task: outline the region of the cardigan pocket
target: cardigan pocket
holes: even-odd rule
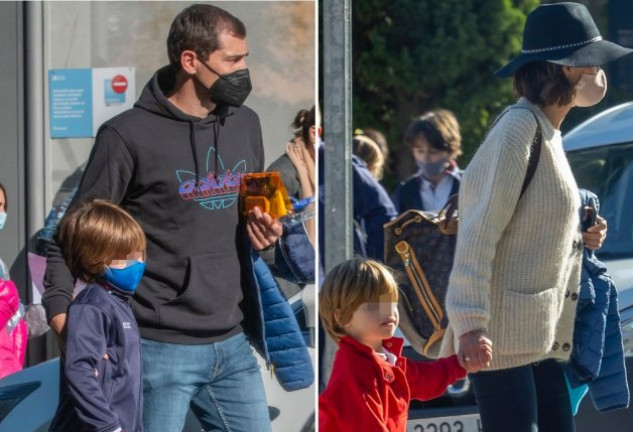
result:
[[[520,293],[507,290],[503,292],[501,309],[500,332],[500,339],[496,347],[501,353],[508,355],[533,354],[543,354],[547,352],[554,342],[559,306],[558,289],[554,287],[537,293]]]

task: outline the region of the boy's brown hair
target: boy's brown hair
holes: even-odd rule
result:
[[[411,148],[415,147],[415,139],[420,136],[424,137],[431,146],[439,150],[448,151],[452,159],[462,155],[461,144],[462,139],[459,124],[455,116],[451,111],[444,109],[429,111],[414,119],[409,125],[405,133],[404,141]]]
[[[104,272],[106,266],[111,260],[123,259],[129,254],[140,250],[145,257],[146,241],[144,233],[140,226],[129,213],[108,200],[96,199],[76,205],[62,220],[56,239],[62,248],[65,261],[73,276],[88,283],[93,282]]]
[[[386,298],[394,302],[398,299],[398,286],[390,269],[377,261],[357,258],[342,262],[333,268],[326,276],[323,282],[319,296],[319,310],[323,325],[328,334],[338,343],[345,334],[344,325],[350,322],[354,313],[360,305],[366,302],[375,302],[382,301]]]

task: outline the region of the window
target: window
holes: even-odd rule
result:
[[[600,215],[606,219],[608,224],[608,236],[602,248],[597,252],[597,256],[602,259],[613,259],[633,257],[633,142],[597,147],[570,152],[567,155],[579,187],[587,189],[597,194],[600,201]]]

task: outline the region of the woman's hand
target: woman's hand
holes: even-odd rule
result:
[[[469,373],[476,372],[488,368],[492,359],[492,341],[486,335],[485,330],[475,330],[462,335],[459,340],[459,350],[457,354],[458,361],[463,368]]]
[[[584,244],[585,247],[591,250],[596,250],[600,248],[606,238],[607,232],[607,224],[605,219],[600,216],[596,216],[596,225],[589,227],[586,231],[582,233]]]
[[[286,153],[299,173],[304,173],[307,175],[308,171],[307,162],[305,159],[304,154],[302,147],[306,146],[301,138],[296,138],[286,143]]]

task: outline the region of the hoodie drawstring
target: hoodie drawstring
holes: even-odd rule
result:
[[[219,178],[218,170],[219,164],[219,142],[220,126],[219,122],[215,122],[213,125],[215,146],[215,166],[214,173],[216,180]]]
[[[199,187],[199,181],[200,171],[198,162],[197,145],[195,135],[195,124],[193,120],[189,120],[190,134],[190,143],[194,161],[195,169],[195,190],[197,191]],[[217,181],[219,178],[218,170],[219,166],[219,152],[218,148],[219,146],[220,126],[224,124],[224,117],[220,117],[217,121],[213,123],[214,141],[213,145],[215,148],[215,156],[214,158],[215,166],[213,167],[214,177]]]
[[[192,151],[194,161],[195,173],[195,186],[194,190],[197,192],[199,188],[199,167],[198,163],[197,150],[194,123],[191,119],[189,122],[190,130],[190,143]]]

